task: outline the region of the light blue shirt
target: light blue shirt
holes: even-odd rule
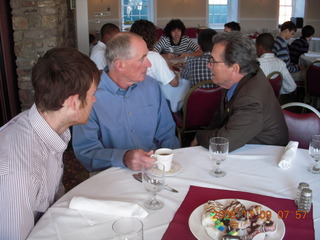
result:
[[[87,124],[81,125],[73,126],[73,134],[72,138],[74,151],[76,156],[89,171],[93,171],[102,170],[112,166],[117,167],[125,167],[122,160],[126,151],[133,149],[142,149],[146,151],[155,150],[162,147],[175,148],[179,148],[179,143],[175,133],[175,124],[165,98],[156,80],[146,75],[145,80],[129,87],[127,91],[116,85],[106,72],[103,71],[98,89],[95,95],[97,100],[94,104]]]
[[[237,87],[239,82],[235,84],[227,91],[228,102],[229,100],[230,102],[230,100],[232,97],[236,88]]]

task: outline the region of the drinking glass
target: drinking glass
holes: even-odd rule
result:
[[[320,156],[320,135],[313,135],[309,145],[309,153],[311,157],[315,160],[316,164],[313,166],[309,168],[309,170],[311,173],[318,174],[320,173],[320,168],[319,164]]]
[[[152,166],[144,166],[142,172],[142,180],[144,184],[145,190],[150,193],[151,197],[151,198],[144,203],[144,206],[149,209],[156,210],[162,208],[164,204],[162,201],[157,200],[156,196],[158,192],[159,192],[164,188],[165,176],[165,168],[163,164],[157,162],[152,164],[150,165]]]
[[[221,137],[214,137],[209,140],[209,157],[217,164],[217,168],[215,170],[211,170],[210,173],[213,176],[218,178],[223,177],[226,175],[226,172],[220,169],[220,165],[227,157],[229,149],[229,141],[227,138]]]
[[[113,223],[112,228],[115,234],[115,240],[143,240],[143,223],[138,219],[130,217],[125,217],[117,220]]]

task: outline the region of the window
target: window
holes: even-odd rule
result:
[[[208,0],[208,25],[210,28],[217,29],[222,29],[224,28],[224,24],[231,21],[238,21],[238,0]]]
[[[153,0],[122,0],[122,7],[121,5],[122,13],[122,28],[125,29],[131,26],[132,23],[137,20],[142,19],[148,20],[153,22]]]
[[[280,0],[279,5],[279,20],[278,22],[280,25],[286,21],[290,21],[291,17],[304,17],[305,5],[305,0]]]

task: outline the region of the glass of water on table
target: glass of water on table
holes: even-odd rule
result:
[[[216,163],[217,167],[216,169],[210,171],[210,174],[215,177],[220,178],[225,176],[226,172],[220,169],[220,166],[221,162],[225,161],[227,157],[229,149],[229,141],[227,138],[221,137],[214,137],[209,140],[209,155],[210,159],[214,161]]]

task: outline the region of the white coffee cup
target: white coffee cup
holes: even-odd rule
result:
[[[173,157],[174,154],[172,149],[166,148],[159,148],[161,149],[157,149],[154,154],[153,154],[150,156],[157,159],[157,162],[161,163],[165,168],[165,172],[167,172],[171,170],[171,168]]]

